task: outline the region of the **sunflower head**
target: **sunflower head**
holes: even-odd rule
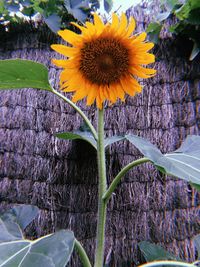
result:
[[[154,55],[147,52],[153,47],[153,43],[145,42],[146,36],[144,32],[138,35],[131,35],[135,28],[135,20],[131,17],[128,23],[125,13],[122,13],[120,20],[117,15],[113,14],[111,23],[104,24],[98,15],[94,13],[94,23],[86,22],[84,27],[76,23],[71,23],[81,30],[81,34],[77,34],[69,30],[62,30],[57,32],[70,46],[58,44],[50,46],[57,52],[68,58],[61,60],[54,59],[53,63],[58,66],[63,68],[60,77],[60,83],[61,89],[65,92],[75,92],[72,99],[75,102],[87,97],[87,105],[92,105],[96,99],[97,108],[102,109],[104,100],[108,100],[111,104],[116,102],[118,98],[123,101],[126,94],[133,96],[142,90],[141,85],[136,81],[136,77],[145,78],[151,77],[157,72],[153,69],[145,68],[142,66],[155,62]]]

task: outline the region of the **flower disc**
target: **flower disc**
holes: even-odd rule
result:
[[[115,13],[113,16],[112,23],[108,23],[104,25],[99,16],[94,13],[94,23],[86,22],[86,26],[81,26],[75,23],[72,23],[81,30],[82,34],[77,34],[69,30],[58,31],[58,34],[67,42],[72,45],[71,47],[63,45],[51,45],[52,49],[62,54],[69,59],[59,60],[54,59],[53,63],[58,66],[63,68],[60,78],[61,89],[65,92],[75,92],[72,100],[75,102],[87,97],[87,105],[91,105],[96,100],[97,107],[101,109],[104,101],[107,100],[112,103],[116,102],[118,98],[123,100],[126,93],[133,96],[142,89],[140,85],[134,77],[148,78],[153,76],[157,72],[153,69],[144,68],[142,65],[153,63],[155,59],[153,54],[147,52],[153,47],[153,43],[145,43],[146,33],[142,33],[134,36],[131,35],[135,28],[135,21],[132,17],[128,23],[126,16],[122,14],[120,21]]]

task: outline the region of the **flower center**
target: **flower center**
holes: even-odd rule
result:
[[[128,71],[129,63],[129,55],[128,50],[119,40],[112,38],[101,38],[85,43],[83,48],[81,49],[80,70],[85,77],[91,82],[100,85],[108,85],[112,83],[118,82],[123,75]]]

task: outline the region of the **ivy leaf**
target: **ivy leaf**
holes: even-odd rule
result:
[[[162,25],[160,23],[156,22],[152,23],[151,22],[148,26],[146,31],[148,34],[150,41],[155,42],[153,43],[157,44],[159,40],[159,35],[162,28]]]
[[[46,67],[42,64],[32,61],[28,60],[16,59],[13,59],[9,60],[0,60],[0,90],[3,89],[7,89],[30,88],[35,88],[45,90],[52,91],[52,89],[49,83],[48,78],[48,71]]]
[[[97,149],[97,145],[96,141],[93,136],[91,132],[87,131],[76,131],[74,132],[70,132],[56,133],[55,136],[61,139],[70,140],[74,140],[78,139],[83,140],[89,143],[96,149]]]
[[[192,183],[196,184],[200,184],[200,136],[190,135],[192,136],[187,136],[186,140],[184,141],[179,149],[173,152],[165,154],[162,154],[158,148],[145,139],[134,135],[125,135],[126,139],[136,146],[144,156],[148,158],[158,169],[164,173],[180,178]]]

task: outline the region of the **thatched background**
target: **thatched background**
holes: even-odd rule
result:
[[[96,154],[85,142],[71,142],[59,140],[52,135],[59,131],[71,131],[78,128],[82,125],[82,119],[75,113],[73,109],[50,93],[31,89],[13,91],[4,91],[0,93],[0,210],[4,210],[17,203],[32,204],[37,205],[40,209],[40,215],[30,229],[29,235],[36,237],[63,228],[72,229],[79,240],[84,244],[90,257],[93,255],[96,226],[97,196],[97,183]],[[127,174],[113,196],[108,209],[106,254],[111,266],[122,267],[133,266],[141,260],[137,247],[137,242],[145,240],[161,244],[172,252],[190,261],[195,260],[195,252],[191,238],[200,232],[200,220],[199,213],[200,201],[198,193],[186,183],[181,180],[165,177],[156,171],[150,164],[145,164],[145,168],[137,168]],[[127,98],[125,103],[118,103],[111,107],[106,107],[105,120],[106,134],[110,136],[114,134],[130,133],[137,134],[146,138],[155,144],[164,152],[172,151],[178,148],[187,135],[200,133],[200,63],[198,58],[191,62],[187,60],[188,56],[187,51],[188,44],[177,42],[163,35],[163,41],[155,49],[157,60],[155,67],[159,72],[153,79],[142,81],[144,88],[143,93],[134,98]],[[56,41],[56,37],[44,28],[37,30],[29,25],[14,30],[9,33],[0,33],[0,59],[19,58],[31,59],[46,64],[50,70],[50,79],[57,88],[59,71],[51,63],[51,58],[57,56],[48,46]],[[107,152],[107,159],[108,179],[109,183],[121,168],[129,162],[141,156],[134,146],[125,142],[114,144]],[[86,107],[82,102],[80,105],[95,125],[96,121],[95,107]],[[145,26],[143,14],[138,11],[136,15],[138,19],[138,32]],[[80,266],[79,260],[75,256],[72,266]]]

